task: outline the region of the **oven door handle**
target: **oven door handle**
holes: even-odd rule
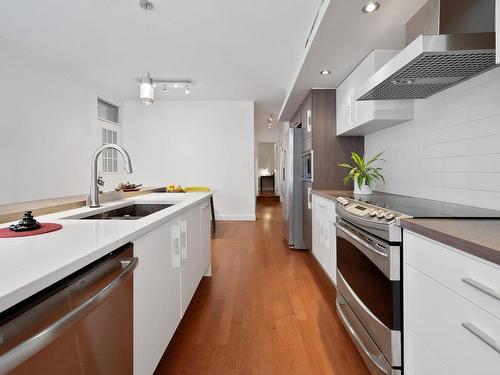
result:
[[[350,231],[340,224],[336,222],[335,227],[354,241],[355,241],[362,245],[366,248],[380,256],[387,258],[389,258],[387,254],[377,249],[371,244],[355,234]]]

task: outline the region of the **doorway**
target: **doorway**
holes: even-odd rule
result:
[[[278,156],[278,144],[271,142],[259,142],[257,146],[257,179],[258,197],[278,197],[279,195],[277,176],[278,162],[277,158]]]

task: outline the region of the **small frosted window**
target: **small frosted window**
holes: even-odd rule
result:
[[[117,151],[113,149],[108,149],[103,151],[102,156],[102,166],[103,172],[112,173],[117,172],[118,168],[118,160]],[[102,128],[102,145],[113,143],[113,144],[117,144],[117,140],[118,136],[117,132],[106,128]]]
[[[119,107],[103,100],[99,98],[98,100],[97,111],[98,118],[105,121],[110,122],[114,124],[119,124]]]

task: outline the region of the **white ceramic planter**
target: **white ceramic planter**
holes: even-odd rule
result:
[[[360,189],[357,183],[358,182],[354,182],[354,194],[361,195],[368,195],[373,193],[371,186],[365,184],[365,183],[364,179]]]

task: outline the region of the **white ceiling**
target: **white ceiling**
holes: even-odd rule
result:
[[[378,0],[381,5],[378,11],[371,14],[362,13],[361,8],[368,0],[331,0],[325,3],[325,11],[308,50],[303,52],[302,61],[294,76],[290,78],[291,84],[288,90],[287,97],[280,114],[280,121],[289,121],[311,88],[336,88],[357,65],[374,49],[400,49],[404,47],[405,41],[405,24],[427,0]],[[330,76],[322,76],[318,73],[322,70],[330,70],[334,73]]]
[[[147,66],[154,78],[175,80],[188,79],[194,82],[189,99],[238,99],[255,100],[270,111],[278,112],[285,97],[285,90],[299,62],[308,33],[321,0],[256,0],[246,1],[224,0],[152,0],[156,8],[148,14],[150,35],[144,39],[144,11],[138,7],[138,0],[25,0],[2,2],[0,17],[0,36],[44,56],[58,66],[63,66],[87,80],[114,91],[124,99],[135,99],[138,93],[136,82]],[[146,43],[150,47],[151,53],[146,57]],[[186,98],[181,90],[177,97]]]

